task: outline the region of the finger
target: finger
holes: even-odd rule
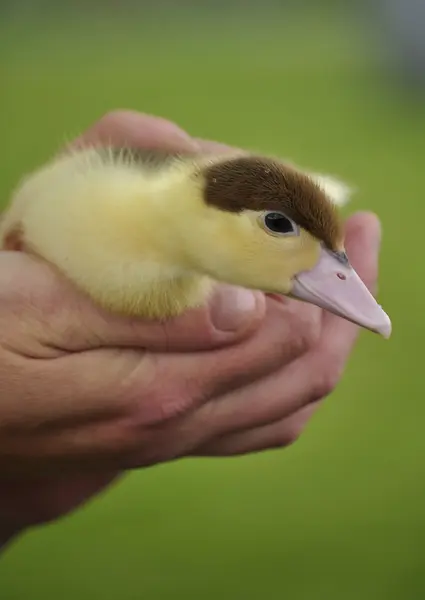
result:
[[[237,389],[233,389],[217,398],[212,399],[201,406],[192,415],[192,429],[199,432],[199,441],[205,440],[270,425],[288,418],[311,404],[315,404],[320,400],[330,394],[337,382],[317,369],[315,364],[305,359],[311,355],[307,352],[289,364],[277,370],[255,380],[247,376],[248,382]]]
[[[200,150],[196,141],[187,133],[175,124],[165,119],[132,111],[116,110],[105,115],[69,146],[73,148],[78,148],[90,145],[109,145],[158,149],[171,152],[195,152]]]
[[[198,138],[194,138],[199,147],[202,153],[210,153],[223,154],[235,152],[235,150],[239,150],[228,145],[218,142],[210,140],[205,140]]]
[[[36,356],[39,351],[44,356],[53,356],[60,352],[79,351],[108,346],[145,348],[156,351],[198,351],[219,348],[242,340],[257,328],[262,321],[265,311],[265,300],[262,294],[228,286],[218,286],[209,304],[163,323],[119,316],[100,309],[85,295],[77,291],[75,287],[46,263],[23,253],[3,252],[0,256],[0,287],[4,292],[0,299],[5,309],[3,314],[7,316],[2,324],[2,342],[15,351]],[[32,341],[36,344],[32,352],[30,347],[21,348],[19,344]],[[25,336],[16,336],[16,324],[18,320],[20,330],[25,331]]]
[[[208,457],[220,457],[240,455],[285,447],[297,441],[304,430],[309,420],[317,409],[317,405],[308,405],[289,417],[270,424],[239,432],[227,434],[216,438],[202,445],[191,452],[191,456]]]

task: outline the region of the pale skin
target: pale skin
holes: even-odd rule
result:
[[[0,547],[28,528],[66,515],[111,484],[125,471],[189,456],[231,456],[284,447],[296,441],[323,399],[336,388],[357,338],[358,327],[314,306],[287,299],[282,300],[227,286],[218,286],[209,306],[173,320],[165,326],[109,315],[81,295],[49,266],[24,254],[4,252],[0,258]],[[73,144],[82,145],[93,143],[155,147],[172,151],[228,151],[229,147],[213,142],[195,139],[170,122],[137,113],[119,111],[106,115]],[[373,214],[363,213],[353,216],[346,224],[346,250],[354,267],[373,293],[377,282],[380,224]]]

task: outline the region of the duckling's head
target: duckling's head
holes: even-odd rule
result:
[[[192,220],[186,234],[185,248],[190,250],[190,260],[195,268],[215,279],[271,293],[291,296],[317,305],[387,337],[391,330],[390,321],[351,266],[344,248],[344,228],[337,206],[342,189],[335,180],[304,174],[295,168],[269,158],[241,155],[205,164],[196,175],[204,204],[209,210],[205,211],[197,224]]]

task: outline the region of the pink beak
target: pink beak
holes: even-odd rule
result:
[[[322,247],[320,258],[318,262],[312,270],[301,273],[294,278],[294,284],[290,294],[294,298],[314,304],[362,327],[380,334],[386,338],[390,337],[392,328],[390,319],[369,291],[356,272],[351,266],[345,253],[334,253]]]

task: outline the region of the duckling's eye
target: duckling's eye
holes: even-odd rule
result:
[[[268,212],[263,215],[262,220],[266,231],[274,235],[298,235],[299,230],[296,224],[282,213],[278,212]]]

